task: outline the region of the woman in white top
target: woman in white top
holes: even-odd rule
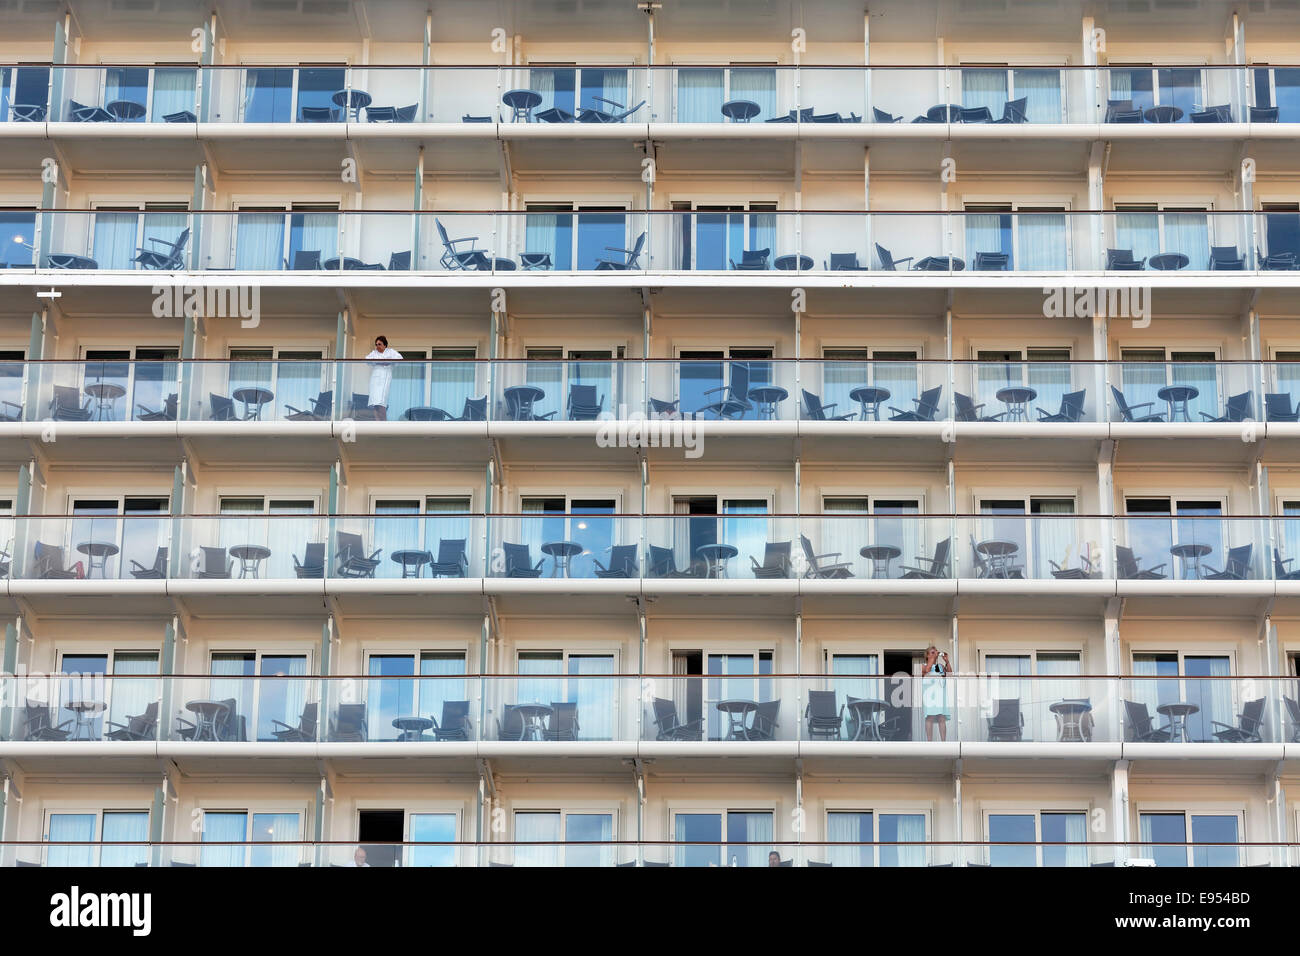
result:
[[[950,670],[948,655],[938,650],[934,645],[930,645],[926,652],[922,683],[923,710],[927,742],[933,740],[935,726],[937,725],[941,741],[946,741],[946,722],[950,712],[949,683],[946,679]]]
[[[385,420],[388,403],[388,394],[393,374],[392,365],[394,361],[402,359],[402,355],[394,349],[389,348],[386,336],[380,335],[375,338],[374,349],[365,357],[372,368],[369,386],[368,403],[374,411],[376,419],[381,421]]]

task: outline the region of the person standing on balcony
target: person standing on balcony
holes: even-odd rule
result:
[[[372,369],[369,386],[368,403],[374,411],[376,419],[382,421],[386,420],[388,394],[391,384],[393,372],[392,366],[394,362],[402,359],[402,355],[397,351],[389,347],[386,336],[380,335],[375,338],[374,349],[365,357]]]
[[[950,666],[948,655],[938,650],[936,646],[930,645],[927,649],[923,671],[922,688],[922,701],[927,741],[934,740],[934,728],[937,724],[941,741],[946,741],[946,722],[948,715],[947,682]]]

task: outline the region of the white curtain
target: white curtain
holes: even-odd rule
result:
[[[1007,99],[1007,70],[1000,69],[962,69],[962,106],[971,109],[982,107],[987,107],[995,120],[1000,118]]]
[[[48,839],[51,844],[67,843],[76,845],[47,847],[46,865],[53,867],[89,867],[94,865],[96,814],[61,814],[50,814],[48,821]]]
[[[593,73],[599,75],[600,81],[599,88],[594,94],[610,102],[592,102],[590,106],[607,113],[622,112],[615,104],[621,104],[625,110],[636,104],[629,101],[628,86],[628,75],[626,70],[608,69],[597,70],[584,68],[582,73],[583,87],[592,88]]]
[[[1016,215],[1017,225],[1017,243],[1015,269],[1060,272],[1067,270],[1068,250],[1066,224],[1066,216],[1062,213],[1020,213]]]
[[[572,655],[569,659],[568,700],[577,703],[577,708],[580,738],[586,740],[613,740],[614,736],[618,681],[611,677],[592,677],[584,678],[577,675],[610,675],[615,671],[613,655]]]
[[[1070,813],[1057,815],[1063,818],[1066,842],[1072,844],[1085,844],[1087,840],[1086,814],[1080,813]],[[1064,865],[1068,867],[1084,867],[1088,865],[1088,847],[1084,845],[1074,845],[1063,848]]]
[[[1210,251],[1210,235],[1208,215],[1200,212],[1164,212],[1163,216],[1164,232],[1164,252],[1182,253],[1188,256],[1189,262],[1188,268],[1194,270],[1207,269]]]
[[[275,271],[284,268],[284,241],[285,217],[283,213],[273,212],[242,212],[237,214],[237,242],[235,260],[235,271]]]
[[[868,540],[874,521],[868,517],[861,517],[869,511],[869,501],[865,498],[828,498],[823,501],[823,514],[828,517],[804,519],[801,523],[803,532],[809,539],[815,554],[839,554],[839,556],[826,558],[820,563],[824,565],[845,562],[864,573],[869,573],[869,568],[859,553],[860,548],[877,542]],[[796,551],[803,547],[800,543]]]
[[[999,700],[1018,700],[1021,715],[1025,718],[1024,740],[1040,740],[1048,739],[1035,731],[1034,682],[1028,679],[1031,672],[1031,658],[1026,655],[985,655],[985,670],[991,675],[997,675],[996,681],[990,681],[987,689],[990,699],[978,702],[982,705],[977,711],[979,720],[981,740],[987,734],[988,722],[985,718],[995,718],[998,714]],[[1044,693],[1051,693],[1050,689]]]
[[[562,661],[560,653],[521,653],[518,662],[518,674],[524,675],[516,681],[517,689],[516,703],[535,703],[547,705],[561,700],[562,686]],[[534,675],[557,675],[555,676],[532,676]]]
[[[1182,361],[1172,363],[1170,367],[1172,384],[1193,386],[1199,394],[1188,402],[1188,413],[1191,420],[1195,422],[1203,421],[1200,411],[1215,418],[1221,414],[1218,383],[1219,365],[1211,361]]]
[[[525,380],[526,384],[535,386],[543,391],[544,396],[533,404],[533,414],[540,416],[556,411],[556,418],[560,418],[564,408],[563,386],[564,364],[559,358],[555,360],[531,360],[526,363]]]
[[[102,824],[102,839],[104,843],[132,843],[140,845],[126,846],[103,846],[100,851],[100,867],[129,867],[146,862],[148,858],[148,848],[143,845],[149,841],[149,812],[104,812]]]
[[[516,866],[553,867],[560,866],[561,836],[561,814],[557,812],[515,812],[515,839],[517,844],[514,858]],[[524,847],[524,843],[538,843],[543,845]]]
[[[745,100],[757,103],[761,111],[750,121],[761,121],[774,117],[776,110],[775,70],[767,68],[740,68],[732,67],[731,72],[731,100]]]
[[[1056,701],[1080,699],[1083,695],[1080,682],[1076,680],[1053,679],[1039,682],[1040,690],[1036,693],[1032,714],[1026,714],[1026,722],[1033,720],[1034,735],[1032,739],[1040,741],[1051,741],[1056,739],[1056,719],[1050,708]],[[1037,660],[1037,673],[1041,676],[1056,678],[1079,675],[1081,665],[1077,654],[1039,653]]]
[[[965,251],[969,266],[974,267],[977,253],[1002,253],[1002,224],[1004,219],[1010,219],[1009,214],[968,214],[964,216],[965,222]]]
[[[541,103],[534,109],[534,114],[547,110],[557,105],[555,101],[556,77],[556,71],[549,69],[530,69],[528,81],[530,88],[541,96]],[[565,103],[564,108],[568,108],[571,104]]]
[[[881,865],[892,865],[906,867],[917,867],[927,865],[927,847],[923,845],[926,838],[925,816],[921,814],[907,814],[889,815],[882,815],[881,840],[885,839],[883,823],[891,819],[895,823],[896,843],[913,843],[919,845],[913,846],[881,847]]]
[[[222,846],[209,844],[230,843],[242,844],[247,838],[247,814],[243,812],[217,812],[205,811],[202,815],[203,822],[202,839],[203,845],[200,856],[200,867],[241,867],[245,865],[245,845]]]
[[[421,655],[420,670],[422,676],[436,679],[420,681],[418,710],[421,716],[430,716],[442,725],[444,703],[448,701],[466,701],[467,697],[463,676],[466,671],[465,655],[461,652],[429,652]]]
[[[211,676],[209,693],[212,700],[221,701],[235,699],[235,713],[228,716],[232,720],[241,715],[247,721],[251,714],[253,699],[254,680],[251,675],[252,661],[243,654],[225,655],[214,654],[211,663]],[[229,733],[238,734],[237,724],[229,725]]]
[[[195,70],[186,68],[155,68],[154,73],[153,108],[152,120],[156,122],[163,120],[165,116],[183,111],[197,114]]]
[[[157,677],[137,677],[129,675],[157,675],[159,671],[158,655],[153,652],[138,653],[116,653],[113,664],[113,676],[108,683],[111,697],[108,719],[115,724],[127,725],[129,716],[145,714],[148,704],[159,701]]]
[[[849,697],[860,699],[882,699],[881,682],[879,678],[852,675],[877,675],[880,669],[878,655],[870,654],[856,655],[836,654],[831,657],[831,689],[836,693],[835,704],[837,709],[845,707],[841,732],[844,739],[851,739],[852,717],[847,707]],[[862,739],[870,739],[864,734]]]
[[[91,255],[100,269],[123,270],[132,270],[136,252],[138,214],[134,212],[97,212],[94,217],[94,237]]]
[[[281,352],[275,367],[275,406],[268,406],[264,413],[268,418],[275,415],[270,409],[278,406],[280,416],[286,417],[292,413],[288,411],[289,406],[309,412],[321,389],[324,369],[319,351],[305,352]]]
[[[143,230],[141,248],[146,251],[166,254],[167,250],[163,244],[175,244],[188,224],[188,215],[183,212],[145,212],[143,219]],[[182,255],[188,260],[189,248],[182,250]],[[154,243],[149,240],[159,240]]]
[[[1061,85],[1061,71],[1055,70],[1016,69],[1014,73],[1015,98],[1026,98],[1026,116],[1029,123],[1060,123],[1062,118]]]
[[[1116,229],[1115,249],[1131,249],[1135,260],[1146,259],[1160,252],[1159,221],[1157,214],[1153,212],[1117,212],[1115,215]]]
[[[253,842],[250,865],[256,867],[291,867],[296,865],[302,855],[300,847],[291,843],[287,845],[276,845],[299,839],[299,818],[297,813],[254,813],[253,818]]]
[[[679,69],[677,73],[677,123],[704,123],[721,122],[724,118],[721,111],[724,99],[724,71],[720,69]]]
[[[727,835],[729,839],[734,835],[739,836],[742,841],[749,844],[758,844],[746,846],[731,845],[727,847],[724,865],[731,865],[734,861],[738,866],[751,867],[761,867],[767,865],[773,837],[773,815],[769,812],[728,812],[727,817]]]
[[[867,384],[869,380],[870,366],[864,350],[859,358],[838,357],[825,359],[822,365],[822,393],[820,397],[823,405],[836,405],[830,415],[856,414],[859,410],[858,404],[849,397],[851,391],[857,387]],[[814,391],[813,387],[807,386],[809,391]],[[807,415],[806,411],[802,411],[800,415]]]
[[[1056,516],[1072,515],[1074,511],[1074,501],[1061,499],[1041,501],[1037,503],[1037,515],[1030,518],[1034,534],[1034,552],[1025,570],[1027,578],[1052,580],[1052,561],[1063,568],[1079,567],[1078,557],[1086,548],[1077,519]]]
[[[471,350],[467,350],[463,359],[438,361],[429,365],[432,382],[429,404],[442,409],[453,416],[461,416],[466,400],[480,395],[477,385],[477,364]]]
[[[319,251],[322,263],[331,258],[338,256],[338,237],[339,215],[335,212],[320,212],[316,213],[293,213],[294,225],[298,234],[294,250]]]
[[[864,839],[871,841],[873,828],[872,813],[844,812],[827,813],[827,840],[831,843],[859,843]],[[873,848],[860,846],[827,846],[827,862],[836,867],[849,867],[874,866]]]
[[[298,727],[306,700],[308,681],[304,679],[307,672],[306,656],[276,656],[262,658],[261,677],[258,681],[258,711],[256,716],[257,740],[274,740],[273,731],[282,729],[272,722],[277,721],[290,727]]]
[[[1199,676],[1188,676],[1185,680],[1187,700],[1199,707],[1199,711],[1187,718],[1189,738],[1194,741],[1215,741],[1214,731],[1224,729],[1215,723],[1234,727],[1240,707],[1234,708],[1233,693],[1233,681],[1224,679],[1231,674],[1229,657],[1200,657],[1187,659],[1185,663],[1188,674],[1194,673]]]

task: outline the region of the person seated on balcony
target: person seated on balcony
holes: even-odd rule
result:
[[[374,412],[376,419],[382,421],[386,420],[387,398],[393,374],[392,363],[403,358],[398,351],[389,347],[387,338],[381,334],[375,338],[374,349],[365,357],[372,368],[369,386],[369,403]]]
[[[369,867],[367,860],[367,854],[364,847],[358,846],[354,852],[353,861],[345,866],[354,867]]]
[[[770,850],[768,858],[768,867],[779,867],[781,863],[781,858],[779,852]]]
[[[937,725],[941,742],[946,740],[946,722],[948,715],[947,677],[950,670],[949,658],[946,652],[941,652],[932,644],[927,648],[922,683],[922,703],[925,722],[927,742],[933,740],[935,726]]]

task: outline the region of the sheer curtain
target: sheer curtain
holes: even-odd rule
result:
[[[1026,116],[1029,123],[1057,123],[1062,122],[1061,71],[1055,70],[1016,69],[1014,73],[1015,93],[1016,98],[1026,98]]]
[[[927,864],[927,847],[923,845],[926,838],[926,819],[924,814],[881,814],[880,819],[880,842],[891,842],[901,844],[919,844],[915,846],[880,846],[881,866],[919,867]]]
[[[202,817],[203,822],[202,841],[204,845],[201,850],[199,865],[205,867],[243,867],[245,860],[245,845],[222,846],[213,844],[229,843],[241,844],[247,840],[247,814],[243,812],[220,812],[204,811]]]
[[[281,351],[275,366],[275,398],[282,416],[290,416],[289,406],[302,410],[310,411],[321,389],[324,369],[321,351]]]
[[[831,843],[869,843],[873,841],[873,817],[871,813],[848,812],[832,812],[827,814],[827,840]],[[828,862],[837,867],[874,866],[874,848],[870,846],[831,846],[827,848]]]
[[[549,705],[562,699],[562,655],[557,652],[520,652],[518,662],[518,674],[523,675],[517,681],[517,703],[535,703]]]
[[[371,740],[396,740],[400,732],[392,724],[393,718],[414,716],[414,680],[402,679],[414,676],[415,663],[413,655],[405,654],[382,655],[372,654],[369,658],[368,673],[372,679],[367,681],[367,728]]]
[[[742,68],[732,67],[731,72],[731,100],[747,100],[758,104],[760,111],[751,121],[762,121],[773,117],[776,112],[776,71],[769,68]]]
[[[563,386],[564,364],[558,353],[552,361],[549,350],[545,353],[531,353],[525,368],[525,383],[543,390],[544,396],[535,402],[533,409],[534,414],[540,416],[556,411],[558,419],[564,410]]]
[[[565,229],[566,246],[561,250],[559,225],[561,216],[553,212],[545,213],[529,212],[525,218],[525,236],[524,251],[530,254],[549,254],[554,269],[559,270],[568,268],[571,260],[570,249],[567,242],[571,242],[571,232]],[[571,223],[571,216],[565,215],[564,220]]]
[[[443,539],[464,540],[466,556],[473,575],[479,566],[476,562],[482,558],[476,555],[476,543],[471,534],[472,519],[468,514],[471,502],[469,498],[427,498],[425,504],[425,546],[436,558]]]
[[[555,867],[561,864],[560,854],[562,838],[561,831],[561,814],[557,812],[515,812],[515,839],[517,844],[514,857],[516,866]],[[539,846],[524,846],[525,843],[539,843]]]
[[[434,407],[443,409],[453,416],[460,416],[466,400],[479,395],[477,375],[479,367],[474,349],[435,349],[431,358],[438,360],[429,366],[432,381],[430,403]]]
[[[1076,680],[1053,679],[1041,682],[1041,691],[1037,694],[1033,711],[1035,733],[1034,740],[1051,741],[1057,737],[1055,716],[1049,708],[1055,701],[1080,699],[1082,692],[1080,682]],[[1056,678],[1079,675],[1081,666],[1078,654],[1040,653],[1037,658],[1037,673],[1041,676]]]
[[[838,558],[827,558],[823,563],[847,562],[857,565],[860,560],[859,549],[869,543],[878,543],[866,540],[875,522],[863,515],[869,512],[869,500],[865,498],[825,498],[821,509],[826,516],[816,522],[817,533],[808,535],[815,554],[839,554]],[[834,515],[844,515],[838,519]]]
[[[845,740],[852,739],[851,729],[857,729],[854,719],[847,707],[848,698],[865,699],[877,699],[881,698],[880,679],[861,675],[877,675],[880,671],[878,656],[873,654],[854,655],[844,654],[834,654],[831,658],[831,689],[836,692],[836,708],[845,707],[841,732]],[[864,733],[863,739],[868,739]]]
[[[235,271],[277,271],[284,267],[284,243],[285,215],[279,212],[238,212],[237,217],[237,239],[235,259]]]
[[[436,679],[420,681],[419,698],[419,715],[432,717],[442,725],[443,717],[443,705],[448,701],[466,701],[467,697],[463,675],[467,672],[464,652],[426,652],[421,655],[420,674],[424,677],[431,677]]]
[[[275,845],[299,840],[299,818],[297,813],[254,813],[253,818],[253,842],[250,865],[256,867],[294,867],[302,856],[301,849],[298,845]]]
[[[611,814],[571,813],[565,815],[565,844],[580,842],[610,842],[613,838],[613,818]],[[600,846],[565,846],[565,867],[607,867],[613,865],[613,848]]]
[[[1052,579],[1052,561],[1062,568],[1077,567],[1076,557],[1085,546],[1079,533],[1079,524],[1077,520],[1057,516],[1072,515],[1075,510],[1073,501],[1065,499],[1044,499],[1034,502],[1033,509],[1036,515],[1029,518],[1035,533],[1035,545],[1032,565],[1027,566],[1026,575],[1036,579]]]
[[[130,675],[157,675],[159,671],[158,655],[153,652],[141,652],[125,653],[120,652],[114,655],[113,668],[113,677],[109,682],[110,702],[108,718],[113,723],[127,725],[130,716],[144,714],[149,704],[159,701],[157,676],[139,677]]]
[[[1002,214],[977,214],[969,213],[964,216],[965,222],[965,251],[969,266],[973,268],[977,253],[1004,253],[1002,240],[1003,234],[1003,220],[1010,218]]]
[[[771,250],[773,257],[777,250],[777,238],[776,234],[777,218],[774,213],[762,213],[752,212],[748,215],[749,225],[749,243],[747,248],[753,250],[766,249]]]
[[[1187,657],[1184,662],[1185,670],[1186,699],[1199,707],[1199,711],[1187,718],[1188,736],[1193,741],[1215,741],[1214,730],[1222,730],[1215,724],[1231,726],[1236,724],[1235,716],[1238,711],[1234,706],[1233,696],[1233,681],[1225,680],[1231,673],[1231,663],[1229,657]]]
[[[720,69],[678,69],[677,74],[677,123],[705,123],[720,122],[724,119],[721,110],[724,99],[724,72]]]
[[[750,867],[761,867],[767,865],[773,834],[773,815],[769,812],[728,812],[727,817],[727,834],[728,844],[724,865],[730,865],[734,860],[738,866]],[[741,843],[756,844],[747,846],[735,845]]]
[[[338,256],[338,238],[339,216],[338,212],[317,212],[313,213],[296,213],[291,216],[292,230],[290,256],[292,265],[292,255],[298,251],[318,251],[322,262]]]
[[[138,214],[134,212],[97,212],[94,217],[94,231],[91,255],[101,269],[128,270],[134,268],[133,262],[136,252]]]
[[[1065,813],[1063,814],[1043,814],[1044,818],[1053,817],[1064,826],[1064,842],[1071,844],[1087,844],[1087,815],[1083,813]],[[1052,863],[1045,861],[1045,865],[1057,865],[1069,867],[1088,867],[1088,847],[1084,845],[1073,845],[1058,848],[1058,852],[1052,854]]]
[[[293,728],[299,726],[307,694],[307,660],[305,656],[277,656],[263,656],[261,663],[261,678],[257,682],[258,686],[257,739],[265,741],[274,740],[273,731],[279,729],[274,720]]]
[[[1067,220],[1063,213],[1018,213],[1017,218],[1017,232],[1016,269],[1032,271],[1066,271],[1068,264],[1068,250],[1066,224]]]
[[[147,251],[166,253],[162,243],[175,244],[188,224],[188,215],[183,212],[146,212],[143,217],[142,248]],[[182,251],[183,255],[188,256],[188,249]],[[154,242],[149,240],[159,240]]]
[[[1172,361],[1170,368],[1172,384],[1194,386],[1199,394],[1188,402],[1189,417],[1194,421],[1201,421],[1200,411],[1213,417],[1219,415],[1219,392],[1218,381],[1220,365],[1207,359],[1213,358],[1212,353],[1202,356],[1198,353],[1171,353]]]
[[[985,655],[985,670],[991,675],[997,675],[996,682],[990,682],[989,693],[994,698],[987,701],[987,709],[981,706],[980,723],[984,725],[981,729],[987,734],[988,721],[982,718],[993,718],[998,714],[999,702],[1005,700],[1018,701],[1021,715],[1025,718],[1024,739],[1040,741],[1046,738],[1038,734],[1035,722],[1036,710],[1033,692],[1033,682],[1026,679],[1031,674],[1031,660],[1029,655]]]
[[[96,814],[60,814],[50,814],[48,821],[48,841],[52,844],[66,843],[77,845],[61,846],[48,846],[46,854],[46,865],[52,867],[89,867],[94,865]]]
[[[183,68],[157,68],[154,72],[154,82],[152,112],[152,120],[156,122],[171,114],[184,111],[197,114],[195,70]]]
[[[1164,224],[1164,251],[1174,253],[1182,253],[1188,256],[1190,269],[1208,269],[1210,238],[1208,215],[1202,212],[1164,212],[1163,216]]]
[[[238,734],[238,717],[248,718],[251,714],[254,684],[253,673],[255,662],[253,654],[213,654],[211,662],[211,677],[209,691],[212,700],[223,701],[235,699],[235,713],[229,716],[228,733]]]
[[[1055,360],[1057,354],[1039,352],[1037,360],[1033,360],[1033,353],[1027,365],[1028,384],[1039,394],[1034,404],[1038,407],[1054,412],[1058,410],[1062,399],[1066,393],[1072,390],[1071,367],[1068,363],[1069,356],[1067,352],[1060,354],[1060,361]]]
[[[148,858],[148,848],[143,845],[149,841],[149,812],[104,812],[102,826],[102,839],[104,843],[133,843],[142,845],[128,846],[103,846],[100,850],[100,867],[129,867],[144,863]]]
[[[1160,252],[1159,219],[1155,212],[1117,212],[1115,216],[1116,226],[1116,249],[1131,249],[1135,260],[1142,260]]]
[[[587,740],[613,740],[614,736],[618,680],[606,677],[592,677],[585,679],[579,675],[609,675],[615,672],[613,655],[571,655],[568,662],[569,682],[568,700],[578,704],[579,738]]]
[[[869,383],[870,368],[867,349],[846,350],[827,350],[824,354],[822,366],[822,391],[821,400],[824,405],[835,405],[832,416],[858,412],[858,404],[850,398],[850,393],[854,388]]]
[[[1006,68],[988,69],[977,69],[967,68],[962,70],[962,106],[969,109],[987,107],[995,120],[1000,118],[1007,99],[1007,72]]]

